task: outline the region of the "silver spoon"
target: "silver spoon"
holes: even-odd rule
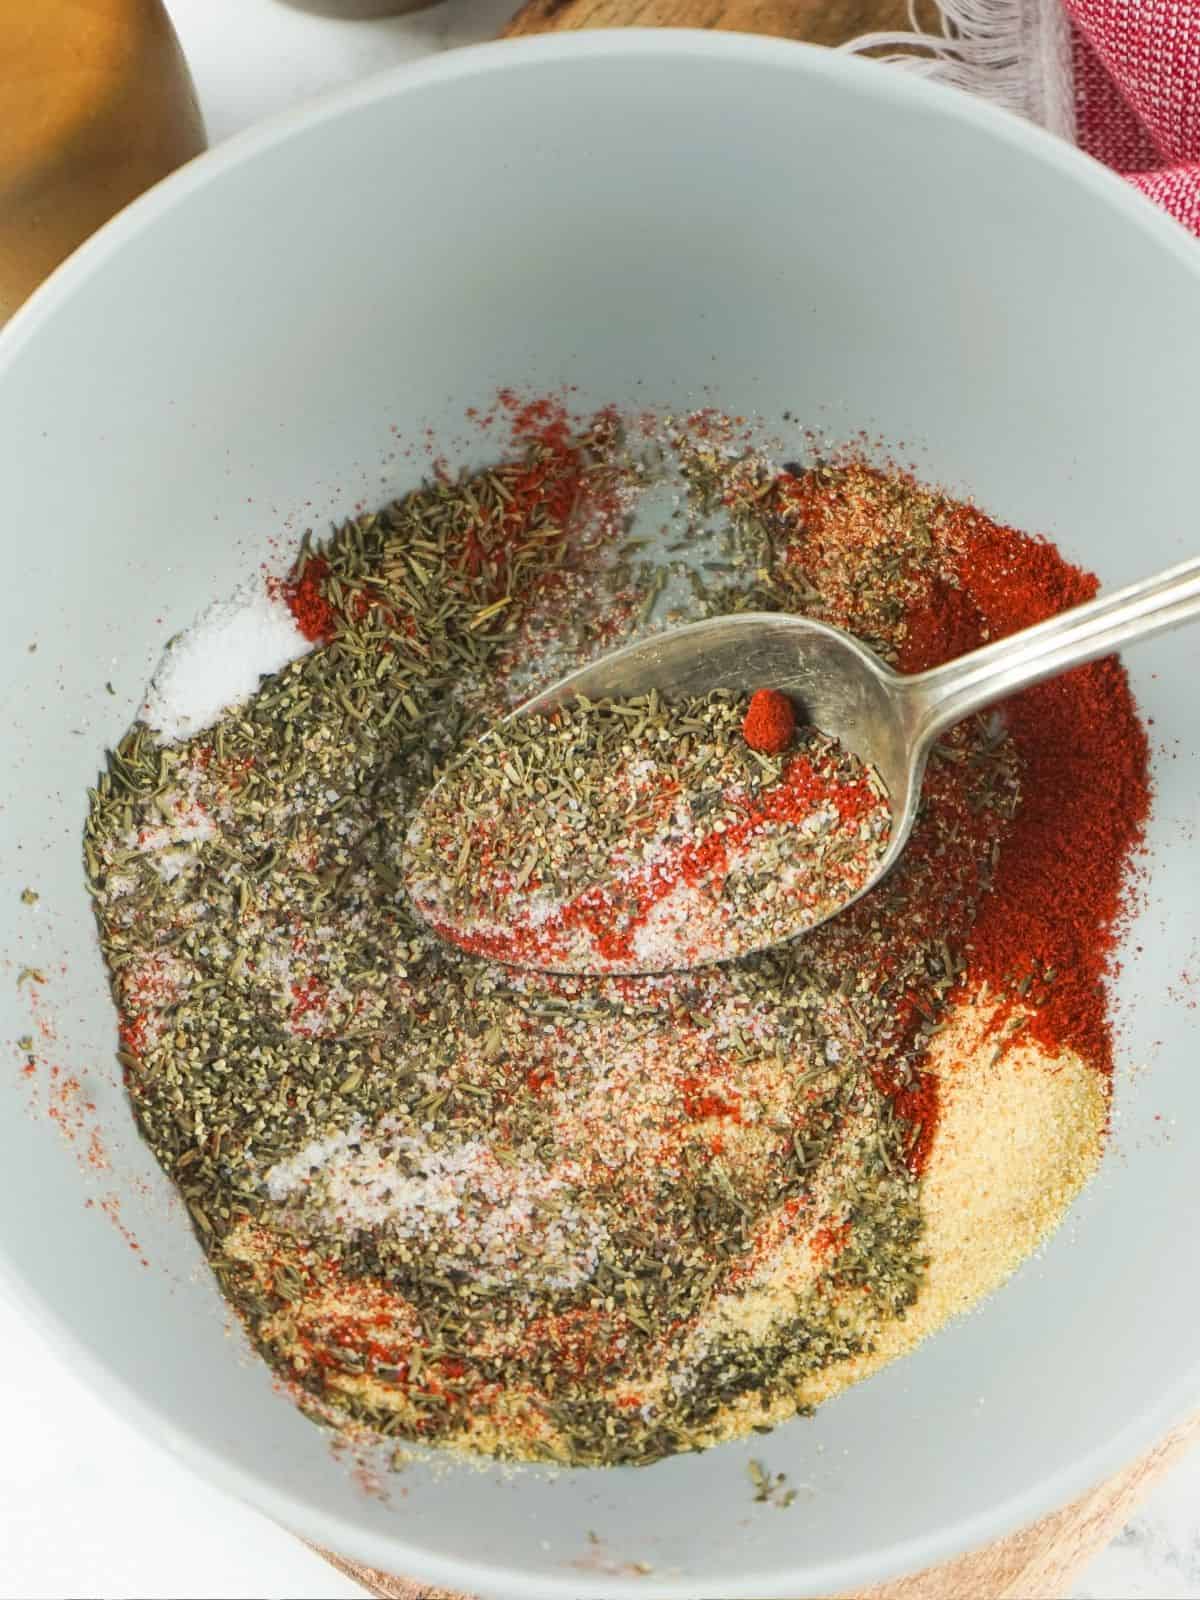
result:
[[[892,825],[889,846],[868,883],[820,920],[825,921],[870,891],[900,859],[917,815],[924,772],[933,743],[950,726],[1024,688],[1200,616],[1200,558],[1192,559],[1149,579],[1097,599],[927,672],[906,676],[893,671],[871,650],[843,630],[799,616],[774,613],[741,613],[685,625],[615,651],[564,678],[520,706],[507,720],[546,712],[583,694],[590,700],[623,699],[657,689],[665,699],[725,690],[746,694],[763,686],[783,690],[796,704],[805,720],[835,738],[880,773],[888,791]]]

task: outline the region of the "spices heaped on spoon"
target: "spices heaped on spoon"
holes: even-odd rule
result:
[[[407,836],[406,878],[414,905],[436,932],[470,952],[547,971],[586,973],[665,972],[732,958],[799,934],[845,904],[866,884],[886,851],[892,822],[886,792],[878,774],[835,740],[812,726],[797,728],[791,703],[777,690],[759,690],[750,700],[723,690],[665,704],[655,692],[625,700],[577,701],[543,715],[517,717],[492,730],[451,767],[417,814]]]

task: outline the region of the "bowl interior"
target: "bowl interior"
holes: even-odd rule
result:
[[[103,747],[127,726],[164,639],[311,525],[406,489],[423,473],[425,427],[465,460],[464,409],[503,385],[573,386],[578,404],[719,406],[900,444],[920,471],[1059,545],[1115,585],[1193,553],[1195,430],[1200,408],[1200,269],[1191,242],[1108,176],[1019,123],[879,67],[775,41],[625,33],[481,48],[385,78],[207,157],[133,209],[63,270],[0,341],[0,486],[8,551],[0,650],[11,702],[4,776],[4,1037],[37,1036],[38,1072],[26,1078],[16,1043],[0,1085],[0,1247],[32,1307],[104,1386],[170,1444],[301,1532],[371,1561],[486,1592],[570,1595],[827,1593],[946,1555],[1060,1501],[1141,1443],[1196,1391],[1200,1280],[1182,1267],[1200,1224],[1196,1168],[1200,1097],[1185,972],[1200,939],[1195,796],[1200,790],[1200,699],[1189,691],[1194,635],[1142,646],[1128,664],[1154,732],[1158,796],[1142,906],[1120,974],[1121,1064],[1112,1151],[1066,1227],[991,1303],[897,1366],[773,1437],[635,1471],[577,1474],[419,1466],[371,1497],[231,1333],[178,1206],[133,1131],[112,1062],[115,1030],[79,869],[78,830]],[[745,1464],[756,1455],[803,1491],[787,1512],[752,1504]],[[90,1118],[108,1155],[89,1164]]]

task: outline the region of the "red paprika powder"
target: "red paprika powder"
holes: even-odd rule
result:
[[[1142,835],[1150,799],[1147,742],[1124,669],[1113,657],[1024,691],[1006,702],[1001,715],[1023,761],[1022,800],[968,945],[970,982],[1019,1000],[1033,1012],[1025,1034],[1051,1052],[1067,1046],[1104,1071],[1113,1066],[1105,980],[1111,974],[1130,859]],[[953,554],[953,582],[944,582],[929,604],[911,615],[899,663],[904,671],[925,670],[986,641],[1002,638],[1093,597],[1098,580],[1067,561],[1047,542],[997,524],[970,506],[951,511],[943,534]]]
[[[326,642],[332,636],[334,623],[333,609],[324,591],[324,585],[329,573],[329,563],[322,555],[309,559],[298,576],[284,585],[283,594],[300,631],[307,640],[315,643]]]
[[[751,697],[743,725],[743,736],[751,748],[765,754],[779,754],[788,748],[794,736],[796,724],[795,712],[790,699],[781,691],[769,688],[759,688]]]

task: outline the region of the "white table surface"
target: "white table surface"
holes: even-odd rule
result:
[[[95,1399],[34,1337],[12,1307],[0,1297],[0,1417],[4,1418],[0,1463],[0,1600],[61,1600],[67,1596],[103,1596],[107,1600],[286,1597],[292,1600],[339,1600],[362,1592],[268,1520],[192,1476]],[[291,9],[281,0],[167,0],[195,76],[212,143],[322,90],[436,50],[491,37],[516,6],[516,0],[448,0],[416,15],[378,22],[334,22]],[[1091,1566],[1076,1590],[1076,1600],[1200,1600],[1200,1456],[1198,1451],[1160,1484],[1132,1524]]]

